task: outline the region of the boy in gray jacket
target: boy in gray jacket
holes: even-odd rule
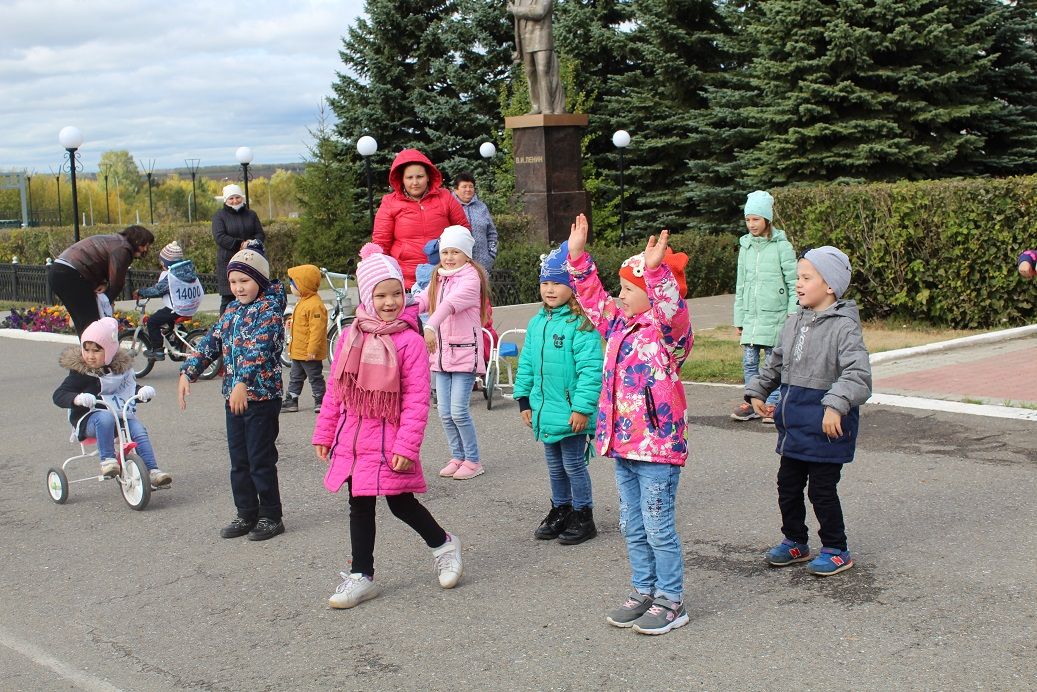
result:
[[[779,342],[759,374],[746,385],[746,398],[762,416],[768,394],[780,387],[781,398],[773,417],[779,434],[776,452],[782,455],[777,480],[784,540],[765,555],[771,566],[784,566],[809,560],[808,571],[820,577],[836,574],[854,566],[846,542],[843,516],[837,489],[843,465],[853,460],[859,424],[859,407],[871,396],[871,369],[855,301],[840,299],[850,282],[851,268],[847,256],[835,247],[825,246],[808,251],[798,262],[796,290],[801,310],[785,322]],[[815,558],[809,552],[803,493],[809,481],[808,495],[820,526],[819,534],[823,548]]]

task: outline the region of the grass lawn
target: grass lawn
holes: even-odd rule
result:
[[[742,384],[743,380],[742,367],[742,350],[736,330],[731,325],[697,332],[692,353],[682,369],[682,379],[692,381]],[[947,340],[978,333],[980,330],[964,330],[938,329],[925,326],[906,324],[893,321],[870,321],[863,325],[865,343],[870,353],[874,353]]]

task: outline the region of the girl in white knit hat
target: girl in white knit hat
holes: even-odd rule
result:
[[[426,290],[416,296],[422,312],[428,311],[430,316],[424,329],[440,416],[451,452],[451,457],[439,476],[462,480],[470,479],[484,473],[475,430],[470,411],[470,400],[475,378],[485,372],[482,327],[486,322],[489,303],[489,282],[485,270],[471,259],[475,241],[470,231],[462,226],[449,226],[441,234],[439,250],[440,261],[434,270],[432,281]]]

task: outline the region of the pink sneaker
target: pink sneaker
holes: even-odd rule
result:
[[[455,474],[462,465],[463,461],[455,459],[451,459],[449,463],[444,468],[440,470],[439,475],[442,477],[454,477]]]
[[[461,466],[453,476],[454,480],[468,480],[484,473],[484,467],[479,463],[465,460]]]

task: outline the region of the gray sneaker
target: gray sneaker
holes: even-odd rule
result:
[[[635,591],[631,593],[620,607],[608,611],[606,619],[608,623],[614,626],[622,628],[628,628],[632,626],[635,621],[647,612],[652,605],[653,598],[650,595],[642,594]]]
[[[329,599],[330,607],[338,609],[346,609],[354,607],[365,601],[370,600],[381,594],[381,588],[371,580],[359,573],[348,573],[341,572],[340,575],[344,581],[336,588],[336,592]]]
[[[634,631],[643,634],[655,635],[664,634],[675,628],[681,627],[689,622],[689,617],[683,603],[675,604],[662,596],[655,598],[649,609],[642,616],[632,623]]]

